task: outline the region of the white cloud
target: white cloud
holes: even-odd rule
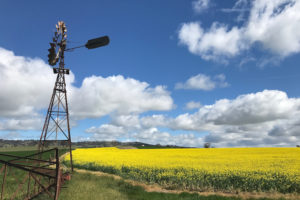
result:
[[[225,80],[225,75],[223,74],[216,75],[214,78],[211,78],[211,77],[204,74],[198,74],[198,75],[190,77],[185,83],[178,83],[175,85],[175,89],[188,89],[205,90],[207,91],[215,89],[217,87],[226,87],[229,85]]]
[[[214,22],[209,29],[205,30],[199,22],[195,22],[185,23],[181,26],[178,37],[181,44],[186,45],[191,53],[198,55],[207,60],[224,60],[238,55],[245,50],[249,50],[256,43],[261,44],[262,47],[273,54],[283,58],[292,54],[300,52],[300,11],[300,1],[292,0],[266,0],[264,1],[256,0],[252,2],[250,12],[247,20],[242,27],[234,26],[230,27],[225,24],[221,24]]]
[[[265,48],[270,50],[274,53],[280,55],[284,57],[289,55],[293,53],[298,53],[300,50],[300,12],[299,14],[300,6],[300,1],[294,0],[269,0],[267,1],[255,1],[251,10],[247,28],[245,32],[245,36],[253,43],[258,42],[262,43]]]
[[[210,0],[196,0],[192,2],[192,5],[195,12],[200,13],[209,8],[210,4]]]
[[[296,111],[298,111],[300,104],[300,99],[288,98],[285,92],[274,90],[263,90],[265,91],[244,95],[239,95],[236,99],[232,100],[224,99],[218,100],[215,104],[202,106],[197,112],[191,115],[187,114],[179,115],[175,120],[181,122],[178,124],[184,123],[185,120],[187,124],[196,124],[188,127],[200,127],[204,124],[208,123],[212,123],[214,125],[240,125],[261,123],[269,121],[273,121],[279,119],[286,119],[290,117]]]
[[[170,140],[171,136],[172,138],[171,134],[170,134],[166,132],[161,132],[156,128],[151,128],[143,130],[138,133],[134,133],[133,136],[133,137],[137,139],[137,141],[149,143],[154,144],[168,144],[168,142],[172,142]]]
[[[81,118],[92,117],[96,118],[116,112],[124,115],[132,113],[139,113],[152,110],[165,111],[173,108],[173,101],[168,91],[162,86],[157,86],[154,88],[149,87],[148,83],[139,81],[131,78],[125,78],[120,75],[116,76],[110,76],[106,78],[99,76],[93,76],[84,79],[81,87],[79,88],[72,87],[71,90],[70,106],[73,116]]]
[[[49,103],[49,101],[55,78],[52,74],[51,68],[47,65],[40,59],[37,58],[33,59],[20,56],[16,56],[13,52],[0,48],[0,81],[1,79],[0,88],[0,102],[1,100],[0,109],[0,117],[12,117],[35,116],[38,114],[37,111],[42,108],[46,107],[45,104]]]
[[[121,126],[117,126],[110,124],[104,124],[99,127],[92,127],[87,129],[86,132],[89,133],[93,133],[93,137],[97,140],[104,140],[109,141],[116,140],[120,137],[125,136],[126,132],[126,130]]]
[[[53,73],[51,67],[42,60],[38,58],[29,58],[15,55],[12,51],[0,48],[0,107],[0,130],[25,130],[40,129],[45,114],[44,110],[48,107],[56,76]],[[125,78],[121,75],[108,77],[94,76],[88,77],[84,79],[82,85],[78,88],[73,85],[74,79],[73,73],[69,74],[66,79],[68,90],[68,96],[71,119],[81,119],[89,117],[101,117],[105,115],[139,113],[154,110],[163,111],[173,109],[173,100],[164,86],[150,87],[148,83],[139,81],[132,78]]]
[[[223,74],[219,74],[215,76],[214,77],[214,81],[215,81],[217,86],[222,88],[226,87],[230,86],[228,85],[230,84],[225,81],[226,80],[226,76]]]
[[[138,133],[133,134],[132,137],[136,139],[138,141],[152,144],[171,145],[190,147],[202,146],[203,144],[203,139],[199,137],[197,137],[193,134],[187,134],[171,135],[170,133],[166,132],[162,132],[160,131],[156,128],[150,128],[142,131]]]
[[[112,120],[112,124],[119,126],[125,127],[126,128],[128,127],[132,129],[132,128],[136,129],[140,128],[139,116],[137,115],[115,115],[117,116],[113,116]]]
[[[199,22],[189,22],[191,23],[186,23],[181,26],[179,33],[179,40],[180,44],[186,45],[191,53],[199,55],[204,59],[209,60],[215,60],[220,58],[223,59],[223,57],[229,58],[239,54],[240,51],[245,48],[244,42],[242,42],[243,38],[241,36],[240,31],[236,26],[229,30],[227,26],[222,24],[214,23],[208,31],[204,30]]]
[[[127,125],[125,126],[118,126],[113,124],[113,121],[112,124],[104,124],[97,128],[96,127],[92,127],[86,130],[86,133],[93,134],[92,139],[97,140],[104,140],[109,141],[116,140],[135,141],[147,143],[151,144],[172,145],[183,146],[194,147],[203,145],[203,138],[197,137],[193,134],[189,133],[190,134],[184,133],[176,135],[173,135],[165,131],[161,131],[155,127],[144,127],[136,124],[131,127]]]
[[[215,124],[239,124],[260,123],[266,121],[274,120],[279,119],[284,119],[290,116],[293,111],[297,109],[300,104],[300,100],[296,99],[288,98],[286,93],[279,91],[275,91],[265,90],[265,91],[252,94],[242,95],[238,97],[234,100],[228,100],[226,99],[217,101],[214,106],[208,109],[209,115],[205,116],[208,121],[214,121]]]
[[[300,142],[300,136],[297,131],[300,130],[300,122],[294,119],[299,119],[300,115],[300,98],[288,98],[285,92],[274,90],[263,90],[265,91],[238,96],[236,99],[230,100],[226,99],[218,100],[215,104],[202,106],[198,111],[192,114],[182,114],[175,118],[169,125],[170,128],[177,130],[208,131],[210,134],[204,138],[204,141],[214,143],[218,146],[262,146],[266,145],[271,146],[293,146]]]
[[[246,20],[245,18],[246,12],[249,12],[250,10],[250,3],[252,3],[248,0],[240,0],[236,1],[236,2],[232,8],[224,8],[220,10],[226,13],[230,13],[235,12],[239,14],[236,19],[237,22],[241,22]]]
[[[92,134],[92,137],[88,137],[97,140],[112,140],[133,141],[137,141],[152,144],[170,145],[185,146],[194,147],[199,146],[203,146],[203,138],[195,136],[193,133],[182,133],[175,135],[171,134],[167,131],[162,131],[159,129],[160,127],[164,128],[169,126],[169,123],[173,120],[170,118],[168,118],[162,115],[153,115],[142,117],[135,115],[118,115],[120,116],[113,115],[110,123],[104,124],[97,128],[96,127],[92,127],[86,130],[87,133]]]
[[[152,116],[148,116],[142,117],[140,120],[140,124],[141,122],[142,127],[148,128],[153,127],[164,127],[169,123],[169,119],[163,115],[150,115]]]
[[[39,117],[37,117],[29,118],[31,117],[18,119],[14,118],[7,118],[3,120],[0,120],[0,130],[7,130],[11,131],[20,130],[41,130],[44,122],[40,115]]]
[[[191,101],[187,103],[185,107],[186,109],[190,110],[194,109],[199,108],[202,106],[200,102]]]
[[[187,113],[179,115],[174,118],[161,115],[153,115],[141,117],[137,115],[127,116],[114,116],[119,119],[112,119],[110,126],[116,126],[125,131],[115,136],[115,138],[122,138],[154,144],[173,144],[185,146],[193,146],[202,147],[205,142],[211,142],[215,147],[238,146],[294,146],[300,143],[300,98],[289,98],[285,92],[274,90],[265,90],[260,92],[241,95],[234,99],[222,99],[217,101],[211,105],[202,105],[199,110],[191,114]],[[183,133],[177,134],[173,134],[165,130],[170,130]],[[101,138],[98,131],[94,131],[96,138]],[[196,136],[194,132],[205,133],[205,135]],[[107,133],[108,137],[115,135],[112,128],[112,134]]]

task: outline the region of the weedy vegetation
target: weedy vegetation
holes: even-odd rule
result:
[[[112,177],[104,176],[97,176],[87,173],[77,173],[75,172],[72,177],[72,180],[66,184],[64,188],[61,190],[60,199],[65,200],[82,200],[86,199],[105,200],[166,200],[239,200],[242,198],[234,197],[225,197],[216,195],[202,196],[196,193],[182,193],[178,194],[155,192],[146,192],[142,187],[138,186],[134,186],[128,183],[123,180],[117,180]],[[262,198],[259,200],[270,200],[272,199],[266,198]]]

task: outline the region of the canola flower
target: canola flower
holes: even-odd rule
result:
[[[288,193],[295,192],[300,193],[300,148],[243,148],[185,149],[120,149],[112,147],[113,148],[101,148],[77,149],[73,151],[73,162],[76,167],[102,171],[119,175],[123,177],[153,183],[157,183],[167,188],[177,188],[202,191],[205,190],[223,190],[230,191],[234,190],[249,191],[276,191],[284,193]],[[69,156],[64,159],[68,160]]]

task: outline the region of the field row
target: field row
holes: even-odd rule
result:
[[[213,191],[217,190],[222,191],[277,191],[283,193],[300,193],[300,149],[294,148],[235,148],[213,149],[133,149],[101,148],[95,148],[91,149],[78,149],[73,152],[74,163],[76,167],[93,170],[97,170],[109,173],[117,174],[125,178],[130,178],[136,180],[159,184],[166,188],[176,188],[201,191]],[[66,156],[66,160],[70,159]]]

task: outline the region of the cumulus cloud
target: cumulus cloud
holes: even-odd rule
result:
[[[117,115],[113,116],[112,120],[112,124],[119,126],[121,126],[127,128],[127,127],[132,129],[132,128],[136,129],[140,128],[139,117],[138,115],[132,114],[130,115]]]
[[[238,96],[237,98],[232,100],[226,99],[218,100],[215,104],[202,106],[198,111],[192,114],[185,113],[178,116],[169,124],[170,128],[177,130],[208,131],[210,134],[205,137],[203,141],[216,143],[219,146],[262,146],[267,145],[272,146],[293,146],[300,142],[300,138],[298,132],[300,124],[297,120],[300,116],[300,98],[289,98],[285,92],[274,90],[263,90],[265,91]]]
[[[73,116],[82,118],[91,117],[100,117],[115,112],[119,114],[141,113],[151,110],[156,110],[163,111],[173,109],[173,101],[165,87],[161,86],[157,86],[154,88],[149,87],[148,83],[139,81],[131,78],[125,78],[120,75],[116,76],[112,76],[105,78],[98,76],[89,77],[84,79],[81,87],[79,88],[71,87],[71,93],[70,106]]]
[[[204,29],[200,22],[191,22],[182,24],[178,35],[180,43],[188,47],[189,51],[194,54],[199,55],[204,59],[209,60],[224,60],[239,55],[242,51],[248,50],[256,44],[260,44],[261,48],[268,50],[269,52],[282,58],[300,52],[300,13],[298,12],[300,8],[300,2],[296,0],[268,0],[264,1],[256,0],[252,2],[249,15],[246,21],[241,27],[235,26],[229,27],[229,25],[214,22],[209,29]]]
[[[142,127],[148,128],[155,127],[166,127],[170,120],[171,119],[169,119],[163,115],[150,115],[152,116],[148,116],[142,117],[140,120],[140,124],[141,122]]]
[[[87,129],[86,132],[89,133],[93,133],[96,140],[104,140],[109,141],[116,140],[121,137],[124,137],[126,133],[126,130],[121,126],[117,126],[110,124],[104,124],[99,127],[92,127]]]
[[[220,74],[215,76],[212,78],[211,77],[204,74],[198,74],[198,75],[190,77],[185,83],[178,83],[175,85],[175,89],[188,89],[205,90],[207,91],[215,89],[217,87],[227,87],[229,84],[224,80],[226,79],[224,74]]]
[[[284,119],[290,116],[291,112],[292,112],[298,108],[300,102],[299,99],[288,98],[286,93],[279,91],[275,91],[265,90],[265,91],[252,94],[242,95],[238,97],[234,100],[228,100],[226,99],[217,101],[214,106],[204,111],[210,113],[206,117],[207,121],[212,121],[216,124],[229,124],[234,125],[243,124],[260,123],[266,121],[270,121],[278,119]]]
[[[87,133],[92,134],[92,139],[97,140],[120,140],[135,141],[147,143],[151,144],[172,145],[193,147],[202,146],[203,144],[203,138],[198,137],[191,133],[183,133],[176,135],[171,134],[166,131],[160,131],[155,125],[161,125],[165,126],[167,123],[161,120],[160,123],[145,124],[146,120],[148,123],[150,118],[151,118],[157,122],[162,119],[162,116],[155,116],[149,116],[145,118],[138,118],[136,123],[117,125],[115,124],[116,120],[112,120],[111,124],[104,124],[97,128],[96,127],[92,127],[86,130]],[[137,116],[122,116],[125,118],[134,118]]]
[[[203,138],[197,137],[193,134],[187,134],[171,135],[170,133],[166,132],[162,132],[160,131],[156,128],[150,128],[142,131],[138,133],[133,134],[132,137],[134,138],[138,141],[153,144],[169,145],[173,145],[191,147],[195,147],[203,145]]]
[[[192,4],[193,8],[196,13],[200,13],[209,8],[210,4],[210,0],[195,0],[197,1],[193,1]]]
[[[39,109],[44,108],[46,103],[49,101],[55,78],[52,74],[52,69],[39,58],[28,58],[20,56],[16,56],[13,52],[2,48],[0,48],[0,81],[1,79],[0,88],[0,98],[1,102],[0,107],[0,117],[13,117],[36,116]]]
[[[217,22],[213,23],[210,29],[206,31],[202,28],[201,23],[197,22],[192,22],[188,23],[184,23],[181,27],[179,33],[179,40],[180,44],[187,46],[190,52],[194,54],[199,55],[204,59],[209,60],[224,59],[223,57],[229,58],[234,56],[238,54],[242,50],[246,47],[243,41],[243,39],[240,33],[240,30],[236,27],[229,29],[227,25],[217,23]]]
[[[117,118],[112,120],[109,126],[117,126],[119,130],[125,131],[116,135],[114,129],[111,130],[111,134],[107,132],[108,137],[113,134],[115,139],[124,137],[135,141],[147,142],[153,144],[175,144],[185,146],[194,146],[201,147],[206,142],[210,142],[216,147],[239,146],[294,146],[300,143],[300,98],[289,98],[285,92],[274,90],[265,90],[260,92],[241,95],[233,99],[222,99],[217,101],[211,105],[203,105],[195,112],[191,114],[187,113],[181,114],[174,118],[163,115],[151,115],[142,117],[138,115],[114,116]],[[101,138],[99,133],[103,134],[103,131],[92,130],[95,138]],[[171,134],[173,131],[180,132],[180,134]],[[195,132],[202,133],[202,135],[195,134]],[[104,129],[101,126],[100,130]]]
[[[41,130],[43,125],[44,121],[40,115],[39,117],[35,117],[31,118],[30,117],[26,118],[20,118],[22,119],[16,118],[6,118],[2,120],[0,120],[0,130],[6,130],[4,131],[10,130],[8,131],[25,130]]]
[[[11,51],[0,48],[0,102],[0,130],[40,130],[45,113],[45,109],[48,107],[56,76],[52,73],[52,68],[39,58],[29,58],[21,56],[17,56]],[[85,78],[80,87],[73,86],[75,75],[71,72],[66,78],[68,90],[68,97],[72,119],[81,119],[91,117],[95,118],[113,114],[124,114],[139,113],[152,110],[163,111],[173,109],[173,100],[165,87],[163,86],[150,87],[148,83],[139,81],[132,78],[124,78],[122,75],[105,77],[97,76],[93,76]]]
[[[249,38],[252,43],[257,42],[262,43],[264,47],[279,55],[283,56],[287,56],[293,53],[298,53],[300,50],[300,13],[298,12],[300,8],[300,2],[296,0],[279,0],[273,1],[270,0],[266,1],[255,1],[251,10],[248,24],[245,33],[245,37]]]
[[[215,125],[240,125],[261,123],[269,121],[273,121],[279,119],[286,119],[290,117],[296,111],[298,111],[300,104],[300,99],[288,98],[285,92],[274,90],[263,90],[265,91],[244,95],[239,95],[235,100],[224,99],[218,100],[215,104],[202,106],[197,112],[191,115],[187,114],[180,115],[175,119],[182,122],[179,123],[184,123],[185,120],[187,124],[197,124],[188,127],[201,127],[201,125],[207,123],[211,123]]]
[[[164,128],[168,127],[172,120],[172,118],[169,118],[163,115],[153,115],[145,116],[141,117],[140,115],[130,114],[132,115],[113,115],[110,123],[102,125],[98,127],[92,127],[87,129],[85,133],[92,134],[91,138],[95,140],[116,140],[135,141],[147,143],[151,144],[172,145],[195,147],[203,145],[203,138],[199,137],[192,133],[184,133],[187,131],[182,131],[182,133],[176,135],[172,134],[167,131],[161,131],[160,128]]]
[[[187,103],[186,104],[185,108],[189,110],[196,109],[196,108],[200,108],[202,106],[200,102],[191,101]]]

